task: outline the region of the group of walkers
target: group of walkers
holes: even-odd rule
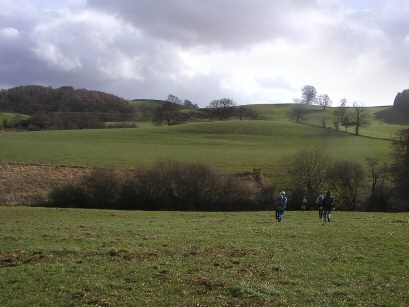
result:
[[[319,215],[319,219],[325,222],[331,222],[331,212],[334,208],[334,200],[332,195],[330,191],[327,191],[325,195],[321,192],[316,200],[316,204],[318,208]],[[284,215],[286,208],[288,198],[285,191],[281,191],[278,195],[276,201],[275,212],[276,219],[279,223],[284,219]],[[308,203],[307,197],[305,195],[302,200],[301,207],[302,210],[305,211]]]

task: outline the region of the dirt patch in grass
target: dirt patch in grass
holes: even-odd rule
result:
[[[83,167],[58,166],[35,164],[9,163],[0,163],[0,191],[1,203],[8,205],[26,205],[41,204],[45,202],[49,193],[54,186],[77,180],[82,176],[88,174],[91,169]]]
[[[44,252],[40,251],[33,252],[33,253],[28,255],[26,252],[22,251],[17,251],[0,260],[0,266],[7,267],[11,266],[15,266],[23,264],[37,263],[40,262],[45,261],[49,258],[48,257]]]

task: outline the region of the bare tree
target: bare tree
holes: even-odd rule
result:
[[[223,121],[230,117],[234,111],[233,107],[237,104],[230,98],[223,98],[219,100],[215,100],[210,103],[208,107],[212,112],[219,120]]]
[[[390,168],[387,163],[380,164],[378,159],[369,156],[366,160],[368,168],[368,176],[371,182],[371,195],[369,200],[371,207],[377,209],[386,210],[388,206],[388,198],[390,195]]]
[[[326,108],[332,105],[332,101],[328,95],[326,94],[322,94],[324,95],[319,95],[317,101],[318,99],[318,103],[323,109],[323,111],[326,111]]]
[[[177,104],[166,101],[160,106],[155,109],[152,120],[154,124],[160,126],[164,124],[168,125],[173,125],[181,123],[185,119],[184,116],[187,115],[180,112],[179,111],[180,106]]]
[[[345,98],[341,99],[339,107],[337,107],[334,111],[334,125],[338,131],[339,126],[341,125],[345,127],[346,131],[350,125],[349,122],[348,105],[347,101]]]
[[[346,209],[351,210],[356,209],[357,204],[360,190],[362,187],[365,176],[363,168],[359,163],[351,161],[336,161],[328,170],[326,176],[326,180],[329,187],[334,193],[345,205]]]
[[[392,171],[394,182],[395,189],[398,193],[399,197],[409,201],[409,130],[401,130],[393,140],[392,147]],[[409,209],[409,203],[407,203],[407,208],[405,209]]]
[[[180,105],[183,104],[183,101],[178,97],[174,95],[170,94],[169,94],[167,98],[167,101],[171,103]]]
[[[235,108],[234,109],[235,112],[234,112],[236,116],[238,116],[240,120],[247,119],[258,119],[259,117],[259,115],[253,108],[245,106],[239,106]]]
[[[189,100],[184,100],[183,102],[183,106],[194,109],[198,109],[200,107],[195,103],[194,103]]]
[[[302,99],[295,98],[297,99],[293,99],[294,103],[289,114],[291,119],[293,119],[297,122],[301,121],[299,120],[304,120],[304,117],[306,109],[305,108],[301,100]]]
[[[316,102],[317,94],[317,92],[314,86],[309,85],[305,85],[302,89],[302,101],[306,104],[312,104]]]
[[[355,135],[359,135],[359,130],[364,127],[368,126],[370,123],[369,115],[367,111],[364,107],[362,103],[355,102],[353,103],[353,107],[352,122],[354,123],[355,129]]]
[[[329,156],[320,149],[307,149],[301,151],[294,156],[290,162],[289,173],[292,178],[292,180],[295,184],[295,186],[299,186],[306,190],[308,195],[308,199],[313,199],[320,191],[323,185],[324,181],[325,174],[329,163]]]

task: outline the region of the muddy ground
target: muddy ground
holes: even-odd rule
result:
[[[54,186],[68,182],[77,180],[82,176],[90,172],[91,168],[81,167],[57,166],[33,164],[7,163],[0,163],[0,204],[13,205],[28,205],[44,203],[47,199],[47,195]]]

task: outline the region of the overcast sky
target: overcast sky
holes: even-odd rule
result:
[[[409,88],[409,0],[304,0],[282,1],[260,0],[34,0],[0,0],[0,89],[19,85],[36,84],[58,87],[64,85],[105,91],[127,98],[148,98],[163,99],[172,94],[205,106],[217,98],[230,97],[240,104],[257,103],[288,103],[301,95],[300,90],[305,84],[314,85],[320,94],[328,94],[336,105],[343,96],[351,102],[355,100],[368,105],[391,105],[397,92]]]

